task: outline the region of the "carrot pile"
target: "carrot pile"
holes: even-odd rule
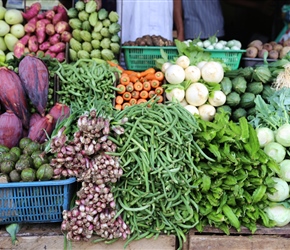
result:
[[[153,68],[149,68],[144,71],[140,72],[129,70],[122,70],[121,73],[119,82],[117,86],[118,91],[116,91],[115,106],[116,109],[121,110],[125,108],[126,106],[130,106],[144,102],[146,102],[152,98],[156,97],[159,103],[163,102],[163,94],[164,90],[161,85],[164,78],[164,73]]]

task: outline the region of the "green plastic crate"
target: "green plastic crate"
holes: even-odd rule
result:
[[[208,50],[206,49],[204,50],[211,53],[211,58],[222,59],[225,64],[233,70],[238,69],[238,68],[240,64],[241,58],[244,52],[246,52],[246,50]]]
[[[156,63],[155,64],[155,59],[161,58],[161,49],[163,49],[168,56],[169,61],[170,60],[177,56],[178,52],[175,46],[157,47],[159,46],[122,46],[124,53],[125,60],[126,66],[127,69],[137,71],[142,71],[147,69],[151,67],[155,67]]]

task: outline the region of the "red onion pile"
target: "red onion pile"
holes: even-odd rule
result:
[[[59,179],[63,177],[76,177],[78,182],[82,183],[81,187],[77,192],[77,198],[75,202],[75,207],[69,211],[63,210],[63,220],[61,228],[65,233],[68,240],[73,241],[88,240],[95,234],[105,239],[110,240],[122,237],[125,240],[130,233],[130,229],[125,223],[120,215],[116,217],[117,211],[114,198],[110,186],[112,183],[116,183],[123,173],[118,157],[107,155],[106,152],[115,152],[117,147],[108,137],[111,132],[118,134],[124,133],[124,129],[120,126],[111,126],[109,118],[96,117],[96,109],[79,117],[77,123],[78,131],[75,132],[72,140],[69,140],[65,133],[66,128],[62,127],[54,138],[52,138],[50,147],[55,156],[50,163],[54,168],[54,178]]]

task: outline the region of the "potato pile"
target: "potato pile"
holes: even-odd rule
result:
[[[163,37],[159,35],[144,35],[144,36],[136,38],[136,40],[134,41],[127,41],[123,43],[123,46],[174,46],[174,42]]]
[[[254,40],[248,44],[245,54],[245,57],[250,58],[263,58],[265,52],[269,52],[267,58],[272,59],[280,59],[284,57],[290,50],[290,40],[282,43],[278,43],[274,41],[269,42],[265,43],[259,40]]]

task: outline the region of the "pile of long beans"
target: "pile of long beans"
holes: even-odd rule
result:
[[[242,118],[239,124],[231,122],[225,113],[217,115],[215,122],[207,122],[193,116],[180,105],[175,103],[165,104],[152,103],[147,107],[149,103],[129,107],[117,113],[115,119],[120,120],[127,116],[128,120],[124,125],[125,133],[116,138],[109,137],[117,146],[117,151],[108,154],[120,157],[122,167],[124,171],[123,175],[113,188],[112,192],[116,200],[116,205],[126,224],[130,226],[131,233],[125,244],[127,245],[130,241],[157,236],[162,233],[176,235],[179,240],[179,250],[186,239],[185,235],[191,228],[197,228],[201,233],[205,225],[212,225],[229,234],[231,226],[239,232],[242,225],[255,232],[257,223],[260,222],[268,227],[272,225],[263,210],[268,204],[266,192],[274,192],[272,178],[278,166],[260,149],[254,129]]]
[[[104,100],[109,102],[107,103],[112,103],[112,101],[115,97],[115,92],[116,88],[114,86],[116,80],[117,72],[117,68],[111,67],[106,63],[100,63],[93,59],[81,59],[76,62],[70,63],[63,62],[59,63],[59,67],[56,73],[59,79],[59,88],[56,92],[58,95],[58,101],[65,104],[70,105],[74,102],[83,107],[87,107],[91,99]]]

